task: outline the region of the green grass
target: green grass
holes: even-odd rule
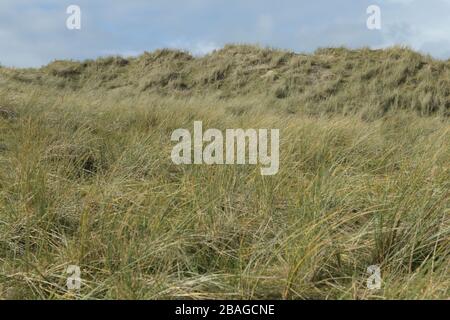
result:
[[[231,46],[202,58],[194,58],[183,52],[163,50],[132,59],[108,58],[82,62],[55,62],[43,68],[25,70],[0,68],[0,266],[0,299],[144,299],[203,298],[258,299],[443,299],[450,297],[450,122],[450,63],[431,59],[400,47],[382,51],[334,49],[323,49],[310,56],[248,46]],[[280,170],[277,175],[263,177],[257,166],[175,166],[170,159],[172,131],[178,128],[192,129],[194,120],[202,120],[205,128],[280,128]],[[80,291],[67,291],[65,270],[69,264],[81,266],[83,283]],[[383,282],[382,290],[367,290],[367,266],[380,264]]]

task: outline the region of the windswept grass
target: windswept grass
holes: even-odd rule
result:
[[[231,46],[202,58],[194,58],[185,53],[163,50],[132,59],[110,58],[81,62],[56,62],[37,70],[0,69],[0,255],[0,298],[51,299],[160,299],[164,298],[297,299],[436,299],[449,297],[450,228],[450,185],[449,62],[436,61],[400,47],[384,51],[325,49],[309,56],[247,46]],[[193,127],[193,120],[201,120],[208,128],[281,128],[280,171],[276,176],[263,177],[256,166],[175,166],[170,159],[172,130]],[[80,292],[66,290],[67,265],[81,266],[83,283]],[[372,291],[366,288],[367,266],[379,265],[382,271],[383,289]]]

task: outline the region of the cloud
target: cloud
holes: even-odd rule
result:
[[[180,40],[170,42],[165,46],[169,48],[185,50],[196,56],[202,56],[212,52],[220,48],[220,46],[213,42],[204,41],[200,41],[192,42]]]
[[[383,23],[385,27],[382,30],[385,44],[388,45],[400,44],[407,45],[416,50],[431,54],[439,58],[450,58],[450,45],[448,38],[448,30],[450,30],[450,21],[447,14],[450,10],[450,0],[431,0],[426,2],[414,0],[387,0],[388,5],[382,9]],[[401,4],[403,6],[396,6],[391,4]]]

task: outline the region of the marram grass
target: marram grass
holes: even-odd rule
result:
[[[398,47],[383,51],[323,49],[310,56],[248,46],[231,46],[202,58],[194,58],[185,53],[163,50],[132,59],[110,58],[81,62],[56,62],[40,69],[23,70],[0,68],[0,299],[420,299],[446,299],[450,297],[450,183],[449,62],[437,61]],[[276,176],[261,176],[258,166],[175,166],[170,159],[172,131],[179,128],[191,128],[196,119],[209,128],[280,128],[280,170]],[[73,264],[81,267],[82,286],[78,292],[66,289],[66,267]],[[380,265],[383,288],[370,291],[366,285],[368,265]]]

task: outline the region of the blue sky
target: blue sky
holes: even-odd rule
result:
[[[292,50],[298,52],[311,52],[319,47],[344,46],[355,48],[366,46],[377,48],[395,45],[405,45],[442,59],[450,59],[450,0],[236,0],[46,0],[0,0],[0,64],[6,66],[27,67],[44,65],[56,59],[83,59],[116,54],[128,56],[164,47],[185,49],[199,55],[207,53],[228,43],[250,43]],[[67,30],[66,25],[68,5],[79,5],[82,12],[82,30]],[[367,15],[366,8],[373,3],[381,8],[382,30],[368,30],[366,26]]]

